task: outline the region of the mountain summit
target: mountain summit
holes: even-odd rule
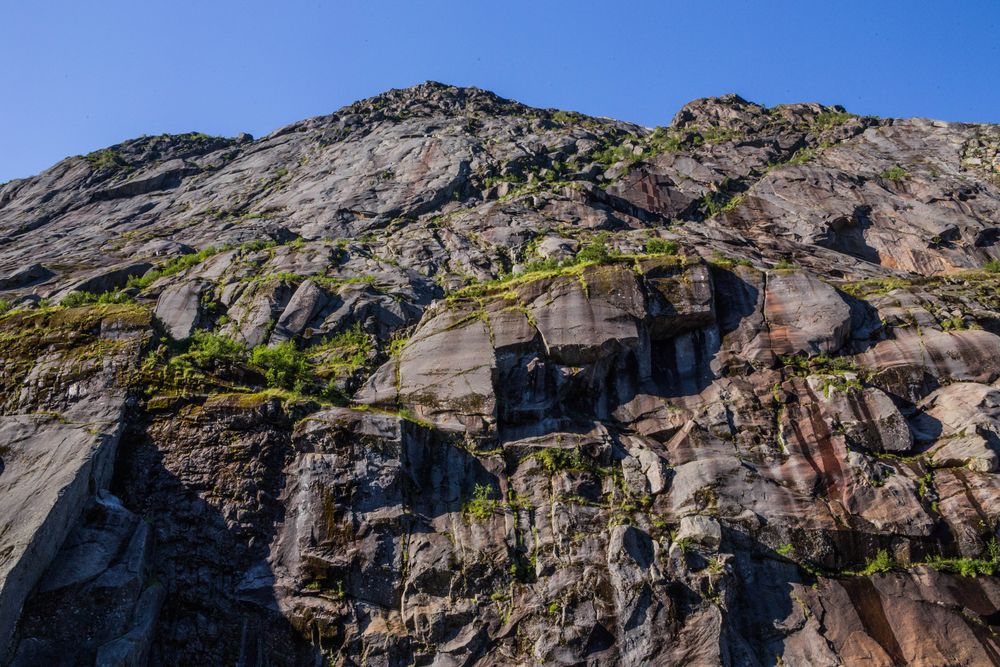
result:
[[[0,186],[0,622],[3,664],[472,665],[801,665],[1000,664],[1000,475],[1000,126],[862,117],[817,103],[764,107],[731,95],[692,101],[659,128],[522,105],[482,90],[426,82],[282,128],[263,138],[166,135],[133,139]]]

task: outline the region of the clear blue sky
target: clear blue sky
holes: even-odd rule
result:
[[[807,0],[599,2],[595,1],[373,0],[336,2],[189,0],[2,0],[0,20],[0,181],[37,173],[65,156],[84,153],[142,134],[195,131],[229,136],[244,130],[258,136],[300,118],[328,113],[354,100],[430,79],[460,85],[476,85],[536,106],[557,107],[654,125],[667,123],[678,108],[691,98],[733,92],[765,104],[800,101],[839,103],[856,113],[886,116],[926,116],[950,120],[1000,122],[1000,0],[922,2],[889,0],[818,2]]]

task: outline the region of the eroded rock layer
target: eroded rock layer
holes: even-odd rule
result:
[[[527,107],[483,91],[428,84],[387,93],[257,139],[190,135],[147,137],[61,162],[41,175],[0,185],[0,637],[3,664],[470,665],[998,665],[1000,618],[1000,133],[995,126],[861,117],[812,103],[764,108],[733,96],[693,101],[662,129]]]

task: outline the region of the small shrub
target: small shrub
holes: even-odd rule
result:
[[[821,129],[828,129],[845,123],[849,120],[855,117],[855,115],[847,112],[830,111],[832,112],[822,112],[815,117],[813,123]]]
[[[776,552],[781,555],[787,557],[791,555],[794,551],[793,544],[787,543],[780,546],[776,549]]]
[[[582,119],[582,115],[571,112],[560,110],[553,113],[551,117],[551,120],[557,123],[564,124],[572,124]]]
[[[477,522],[484,522],[490,519],[497,509],[499,501],[493,497],[494,493],[493,487],[487,484],[476,484],[472,499],[465,503],[463,509],[463,513],[470,521]]]
[[[96,295],[83,291],[74,291],[69,293],[60,301],[60,305],[69,308],[77,307],[93,303],[96,299]]]
[[[909,173],[899,165],[895,165],[879,174],[879,177],[885,180],[896,182],[901,181],[909,177]]]
[[[12,306],[11,301],[4,299],[0,299],[0,316],[4,315],[11,310]]]
[[[646,240],[644,249],[647,254],[659,254],[676,255],[679,248],[678,244],[674,241],[655,237]]]
[[[195,253],[186,254],[169,261],[160,267],[152,269],[141,276],[134,276],[128,280],[127,286],[144,289],[161,277],[173,275],[200,263],[206,259],[227,249],[227,246],[211,246]]]
[[[216,366],[222,363],[236,363],[244,360],[246,356],[246,350],[244,346],[228,337],[223,335],[197,329],[193,334],[189,342],[188,354],[194,363],[202,367]]]
[[[396,338],[390,341],[388,350],[390,357],[398,357],[409,342],[409,338]]]
[[[587,464],[579,448],[570,449],[558,448],[546,448],[537,452],[534,456],[550,474],[561,471],[568,470],[581,470],[586,468]]]
[[[104,169],[115,170],[130,170],[131,166],[120,154],[113,150],[109,149],[103,149],[103,150],[92,152],[85,157],[95,169],[100,170]]]
[[[366,362],[373,348],[370,338],[363,330],[360,321],[351,328],[331,337],[320,346],[314,349],[313,353],[322,359],[321,366],[331,371],[344,368],[352,370],[361,366]]]
[[[786,259],[782,259],[775,263],[773,269],[784,270],[792,269],[796,268],[796,264]]]
[[[99,294],[100,295],[84,291],[74,291],[69,293],[60,301],[59,305],[70,308],[94,304],[102,305],[107,304],[122,304],[133,303],[134,299],[128,294],[121,291],[110,291]]]
[[[813,159],[816,155],[815,149],[808,147],[797,150],[796,152],[788,161],[789,164],[801,165],[806,163]]]
[[[752,262],[746,259],[730,257],[718,251],[714,251],[710,262],[716,266],[725,269],[731,269],[737,266],[753,266]]]
[[[559,260],[550,257],[545,259],[536,260],[527,263],[523,265],[519,273],[524,274],[537,272],[554,270],[559,268],[561,264]]]
[[[648,139],[653,154],[668,152],[676,152],[685,149],[685,135],[667,127],[657,127]]]
[[[276,241],[259,239],[247,242],[240,245],[239,250],[246,252],[255,252],[274,247],[278,245]]]
[[[890,570],[894,567],[894,563],[886,550],[882,549],[877,552],[875,558],[868,561],[864,569],[859,573],[863,576],[869,576],[877,573],[886,572]]]
[[[253,364],[263,369],[269,386],[279,388],[301,391],[311,377],[311,367],[305,354],[297,349],[293,341],[285,341],[271,347],[264,345],[254,348],[251,358]]]
[[[943,319],[940,324],[943,331],[954,331],[961,330],[966,328],[964,318],[960,315],[955,315],[955,316]]]
[[[986,271],[992,273],[1000,273],[1000,260],[989,260],[983,264],[982,268]]]
[[[576,258],[577,263],[588,262],[603,263],[608,261],[612,258],[612,254],[607,247],[605,243],[598,241],[594,241],[582,247],[577,253]]]

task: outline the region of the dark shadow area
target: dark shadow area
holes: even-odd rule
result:
[[[204,430],[176,428],[202,409],[195,405],[192,413],[168,415],[135,414],[121,441],[112,488],[125,504],[150,524],[156,539],[150,574],[166,588],[166,597],[156,625],[150,656],[150,665],[190,664],[283,665],[321,664],[319,651],[298,635],[287,619],[278,612],[278,604],[269,586],[274,574],[261,569],[277,527],[283,518],[283,507],[278,500],[285,482],[283,469],[291,454],[291,418],[276,411],[266,415],[218,415],[214,425],[204,420]],[[257,581],[251,595],[245,588],[248,572]],[[225,468],[230,461],[245,468],[242,475]],[[247,449],[240,446],[240,438],[246,439]],[[175,472],[178,468],[184,471],[184,479]]]
[[[870,218],[871,206],[861,205],[855,208],[850,216],[841,216],[827,222],[826,236],[816,240],[817,245],[876,264],[881,264],[880,255],[877,250],[869,245],[865,237],[866,232],[872,225]]]
[[[771,667],[782,664],[786,633],[781,631],[782,623],[792,616],[796,602],[793,598],[793,584],[811,585],[814,579],[789,560],[740,531],[723,526],[723,549],[734,553],[733,568],[736,587],[733,605],[728,617],[739,640],[733,642],[734,664],[759,664]]]

